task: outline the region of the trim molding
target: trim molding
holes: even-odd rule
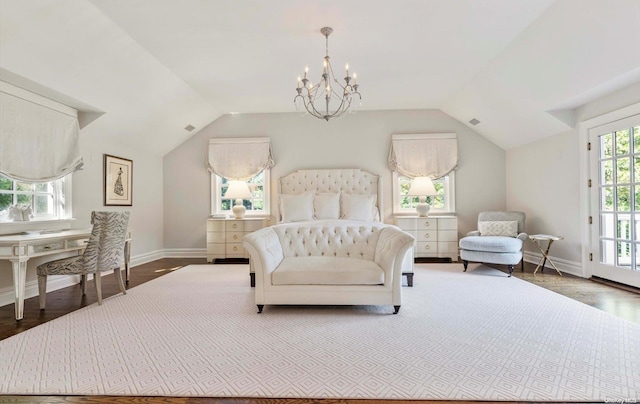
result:
[[[579,277],[584,278],[588,278],[584,273],[582,263],[568,260],[556,257],[550,255],[549,257],[556,265],[561,272],[573,275]],[[539,253],[524,251],[524,260],[537,266],[543,256]],[[550,270],[555,272],[555,269],[547,262],[544,269]]]
[[[164,258],[205,258],[206,260],[207,254],[205,248],[171,248],[169,249],[164,249]]]

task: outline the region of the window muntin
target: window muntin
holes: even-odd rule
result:
[[[261,215],[270,215],[269,204],[269,195],[270,173],[270,169],[266,169],[247,181],[250,190],[253,196],[253,199],[244,199],[242,204],[246,207],[246,216]],[[212,180],[212,214],[232,214],[232,208],[235,203],[235,199],[224,197],[229,181],[215,174],[211,174]]]
[[[427,202],[431,207],[430,213],[451,213],[455,212],[455,174],[452,172],[449,174],[433,181],[434,185],[438,194],[434,196],[427,196]],[[394,214],[416,214],[416,206],[419,198],[407,196],[411,182],[410,178],[400,175],[396,172],[393,172],[393,185]]]
[[[67,211],[69,207],[65,200],[65,194],[70,194],[70,178],[64,177],[58,180],[45,183],[28,183],[12,180],[0,175],[0,222],[10,220],[9,215],[9,207],[14,205],[31,207],[33,216],[31,220],[53,220],[64,219],[70,217],[71,213]]]

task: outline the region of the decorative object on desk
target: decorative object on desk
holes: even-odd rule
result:
[[[412,182],[409,190],[407,194],[409,196],[419,196],[419,201],[416,207],[417,214],[421,217],[427,217],[430,210],[430,205],[426,201],[426,196],[433,196],[437,194],[437,191],[436,191],[432,181],[429,177],[415,177]]]
[[[249,189],[248,185],[246,181],[234,180],[230,180],[229,185],[225,194],[225,198],[235,199],[235,204],[232,209],[233,212],[236,219],[241,219],[245,216],[246,209],[243,204],[243,199],[251,199],[252,195]]]
[[[82,255],[52,261],[42,264],[37,267],[40,309],[45,309],[47,280],[47,275],[82,275],[82,294],[84,295],[88,274],[92,274],[94,281],[99,305],[102,305],[101,280],[101,272],[113,270],[121,292],[126,294],[120,270],[125,265],[125,244],[127,236],[127,227],[130,215],[130,211],[112,212],[95,212],[91,214],[92,230],[85,250]]]
[[[20,206],[16,204],[9,207],[9,218],[15,222],[22,221],[29,221],[33,216],[32,206]]]
[[[294,104],[299,110],[301,102],[309,114],[317,118],[329,121],[330,118],[339,117],[349,110],[352,105],[353,98],[357,95],[359,104],[361,96],[358,90],[357,78],[355,72],[351,78],[348,63],[345,66],[346,73],[344,79],[345,85],[342,85],[335,77],[328,52],[328,37],[334,30],[330,27],[323,27],[320,31],[322,35],[326,37],[326,54],[324,58],[322,75],[318,83],[314,85],[307,77],[309,70],[308,66],[305,69],[304,78],[298,77],[297,94],[294,99]],[[331,110],[330,107],[332,100],[338,105],[335,110]]]
[[[127,159],[104,154],[104,206],[132,206],[133,184],[132,160]]]

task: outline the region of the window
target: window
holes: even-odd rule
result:
[[[438,194],[434,196],[427,197],[427,202],[431,207],[431,213],[442,213],[455,212],[455,175],[453,171],[449,174],[433,181],[434,186]],[[419,198],[407,196],[411,183],[411,178],[400,175],[394,171],[393,176],[394,185],[393,188],[394,210],[394,214],[416,214],[415,208]]]
[[[9,207],[13,205],[17,205],[22,207],[31,206],[33,216],[30,220],[54,220],[65,219],[71,217],[70,207],[70,203],[65,199],[65,195],[71,195],[71,180],[69,176],[63,178],[55,181],[44,183],[28,183],[15,181],[0,175],[0,222],[10,221],[9,214]]]
[[[254,198],[243,200],[247,216],[266,216],[270,214],[269,203],[270,198],[269,196],[270,170],[267,168],[246,182]],[[232,214],[231,210],[235,200],[224,197],[229,181],[213,173],[211,174],[212,186],[212,205],[211,214]]]

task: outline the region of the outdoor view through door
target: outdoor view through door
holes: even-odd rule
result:
[[[591,216],[593,221],[591,246],[593,251],[592,275],[637,287],[640,287],[640,115],[632,117],[591,129],[589,135],[591,147],[591,181],[596,183],[591,185]]]

